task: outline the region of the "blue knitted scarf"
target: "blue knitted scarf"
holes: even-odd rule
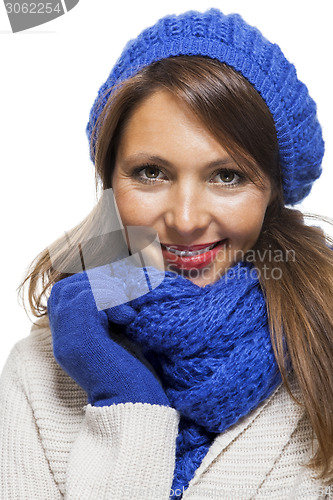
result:
[[[178,410],[181,416],[176,446],[176,463],[172,489],[175,493],[170,497],[180,498],[174,490],[185,490],[215,437],[253,410],[275,390],[282,380],[274,356],[269,333],[265,301],[255,269],[250,263],[240,262],[229,269],[226,274],[215,283],[201,288],[185,278],[165,272],[165,279],[156,289],[130,302],[136,313],[133,321],[124,326],[126,336],[140,346],[145,356],[152,365],[160,379],[172,406]]]

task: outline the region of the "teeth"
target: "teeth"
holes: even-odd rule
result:
[[[216,246],[216,243],[213,244],[200,250],[194,251],[179,251],[172,247],[166,246],[165,247],[168,251],[177,255],[181,257],[190,257],[202,254],[210,250]]]

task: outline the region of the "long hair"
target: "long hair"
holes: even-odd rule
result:
[[[252,254],[252,261],[257,270],[266,300],[272,343],[285,386],[293,398],[288,382],[287,367],[290,361],[302,393],[302,401],[311,423],[318,445],[308,465],[316,471],[321,480],[329,482],[333,476],[333,253],[329,246],[333,244],[321,229],[306,224],[301,213],[284,205],[277,138],[273,118],[263,99],[242,75],[219,61],[200,56],[176,56],[153,63],[113,89],[96,125],[97,143],[91,150],[95,160],[96,184],[104,190],[112,187],[111,182],[118,144],[123,130],[136,107],[147,97],[159,89],[168,90],[190,109],[221,144],[240,167],[252,172],[259,183],[263,173],[269,177],[276,196],[267,209],[261,232]],[[95,208],[82,223],[41,253],[34,261],[22,286],[29,284],[28,298],[31,309],[35,317],[47,314],[45,300],[52,285],[73,272],[73,262],[78,259],[77,249],[81,241],[90,239],[90,246],[102,248],[105,242],[94,238],[102,207],[98,202]],[[58,258],[69,265],[66,272],[54,265]],[[295,258],[273,258],[276,254],[285,256],[291,255]],[[72,243],[68,251],[68,237]]]

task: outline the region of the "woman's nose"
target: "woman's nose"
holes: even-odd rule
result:
[[[207,227],[209,223],[209,211],[208,207],[209,203],[201,189],[193,187],[190,183],[183,183],[185,184],[176,188],[170,193],[166,208],[165,217],[165,221],[166,225],[184,236],[190,235],[194,232]]]

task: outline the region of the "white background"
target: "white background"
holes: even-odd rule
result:
[[[318,115],[323,127],[326,146],[324,173],[302,206],[304,210],[333,217],[332,201],[333,171],[331,51],[332,47],[331,7],[328,1],[281,0],[277,2],[262,0],[182,0],[163,2],[140,1],[80,0],[79,4],[67,14],[46,24],[21,33],[12,34],[3,3],[0,1],[0,102],[1,214],[1,294],[0,371],[15,341],[29,334],[31,324],[23,309],[18,303],[16,290],[28,265],[35,256],[65,231],[77,224],[88,213],[95,203],[94,175],[89,156],[85,128],[90,109],[99,87],[103,83],[125,44],[131,38],[166,14],[180,13],[190,9],[204,10],[210,7],[218,7],[225,13],[238,12],[251,24],[256,25],[268,39],[279,44],[285,54],[296,66],[299,76],[307,85],[318,106]]]

